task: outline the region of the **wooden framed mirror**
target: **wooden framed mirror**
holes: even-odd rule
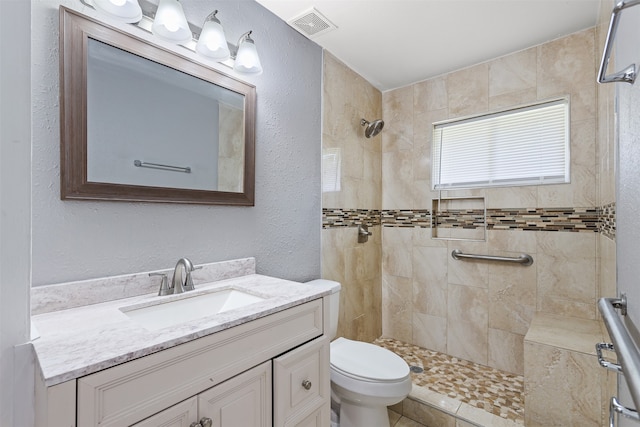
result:
[[[100,200],[185,203],[253,206],[255,181],[255,115],[256,87],[226,75],[203,64],[61,6],[60,11],[60,105],[61,145],[61,199]]]

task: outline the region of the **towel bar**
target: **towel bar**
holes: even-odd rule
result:
[[[615,37],[621,13],[624,9],[632,7],[640,4],[640,0],[623,0],[615,5],[612,12],[610,23],[604,47],[603,55],[598,75],[598,83],[625,82],[633,84],[637,75],[636,67],[635,63],[630,65],[623,70],[607,76],[605,75],[612,51]]]

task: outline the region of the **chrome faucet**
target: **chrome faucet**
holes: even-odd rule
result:
[[[174,270],[172,281],[168,288],[169,293],[177,294],[196,289],[195,288],[191,276],[191,272],[202,267],[195,268],[192,263],[188,258],[181,258],[177,263]]]

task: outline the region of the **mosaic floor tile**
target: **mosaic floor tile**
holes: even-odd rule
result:
[[[423,369],[422,373],[411,373],[413,383],[439,393],[484,410],[499,417],[513,421],[519,424],[524,424],[524,414],[523,377],[433,351],[392,339],[380,338],[373,343],[390,350],[402,357],[411,366],[416,366]]]

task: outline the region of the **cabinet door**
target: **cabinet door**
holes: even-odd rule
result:
[[[330,425],[330,410],[323,406],[304,418],[300,420],[292,420],[286,424],[288,426],[290,425],[296,427],[326,427]]]
[[[308,343],[279,357],[274,360],[274,425],[278,427],[299,425],[304,426],[315,425],[325,419],[327,426],[330,409],[329,341],[325,336]],[[318,414],[324,417],[319,419],[315,416],[309,419],[310,414],[320,410]]]
[[[234,377],[209,390],[198,395],[199,418],[206,417],[213,419],[213,427],[271,427],[272,423],[272,375],[271,360]]]
[[[148,418],[140,422],[133,425],[132,427],[189,427],[194,422],[198,420],[197,415],[198,415],[197,406],[198,402],[197,397],[193,397],[175,405]]]

